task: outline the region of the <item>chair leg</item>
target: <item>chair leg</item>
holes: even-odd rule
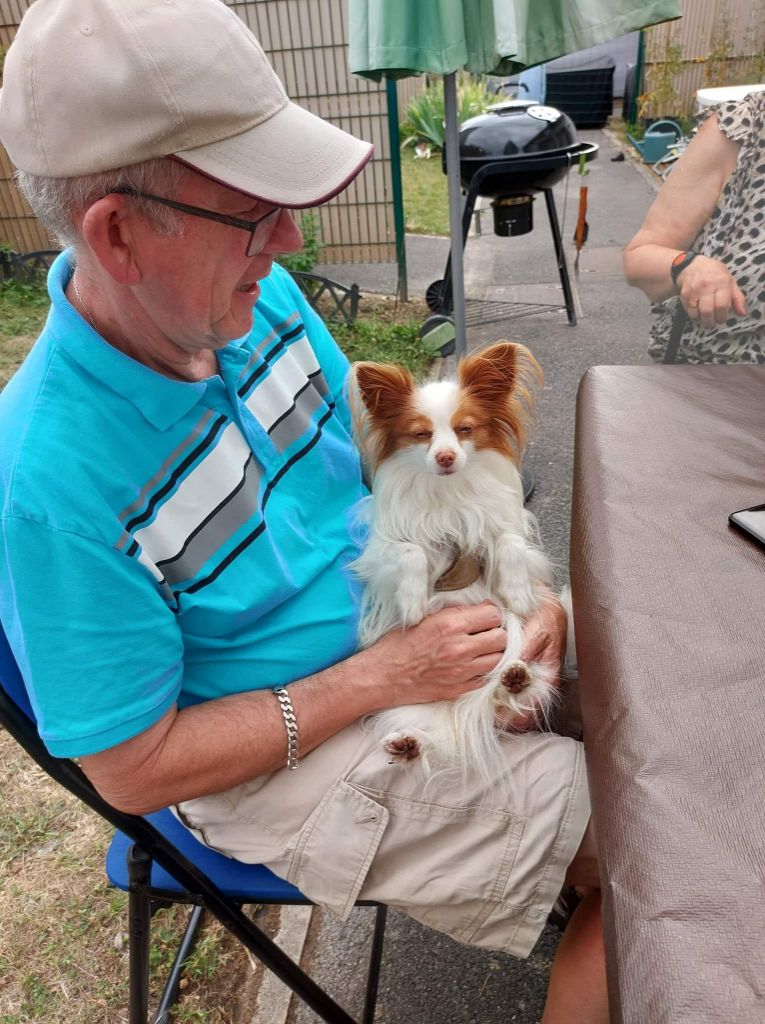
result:
[[[130,886],[128,902],[129,958],[129,1024],[147,1024],[148,1018],[149,984],[149,958],[151,923],[151,912],[150,899],[145,890],[150,877],[151,859],[139,846],[133,845],[128,854],[128,871]]]
[[[204,907],[194,905],[169,974],[155,1015],[152,1020],[152,1024],[168,1024],[170,1011],[177,1000],[182,972],[186,962],[193,951],[204,916]]]
[[[373,1024],[376,1007],[382,953],[387,911],[387,907],[383,905],[377,907],[376,912],[366,995],[362,1020],[362,1024]]]

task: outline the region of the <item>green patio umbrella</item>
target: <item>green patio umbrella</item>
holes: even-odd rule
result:
[[[452,253],[452,281],[457,355],[466,352],[457,110],[455,73],[462,67],[474,73],[512,74],[524,69],[681,15],[677,0],[512,0],[349,0],[349,66],[353,73],[379,81],[382,76],[396,78],[426,72],[444,76],[446,144]]]

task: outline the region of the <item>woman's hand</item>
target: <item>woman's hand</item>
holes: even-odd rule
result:
[[[680,290],[680,299],[691,320],[700,322],[703,327],[708,328],[724,323],[732,313],[742,317],[746,311],[744,295],[729,271],[721,261],[699,254],[677,277],[677,284]]]

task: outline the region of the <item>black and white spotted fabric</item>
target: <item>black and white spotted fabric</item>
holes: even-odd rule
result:
[[[730,139],[741,144],[736,166],[704,231],[693,247],[727,265],[745,296],[747,312],[744,317],[731,317],[723,324],[707,329],[697,322],[688,321],[684,330],[677,360],[692,363],[727,363],[732,362],[765,363],[765,91],[751,93],[741,101],[721,104],[716,110],[720,130]],[[661,315],[651,331],[650,355],[657,360],[662,360],[669,339],[673,314],[680,301],[676,296],[656,307]]]

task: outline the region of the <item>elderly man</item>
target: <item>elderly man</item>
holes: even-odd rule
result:
[[[0,399],[3,576],[0,613],[32,698],[41,734],[53,754],[76,757],[104,797],[134,814],[168,806],[205,842],[244,861],[263,861],[342,916],[358,897],[388,902],[462,940],[527,956],[563,883],[598,886],[580,743],[536,732],[516,735],[505,744],[514,787],[476,780],[460,795],[391,766],[358,725],[363,714],[396,705],[452,698],[474,687],[497,662],[506,640],[492,605],[446,610],[363,651],[356,651],[357,593],[348,565],[358,553],[349,513],[365,492],[344,392],[348,363],[274,256],[299,249],[301,236],[286,209],[317,205],[341,191],[368,160],[371,148],[290,103],[252,34],[220,0],[37,0],[26,15],[6,61],[0,105],[0,135],[19,171],[18,182],[40,218],[70,247],[50,272],[51,315],[35,347]],[[575,914],[558,955],[544,1021],[606,1020],[597,892]],[[566,626],[552,600],[529,626],[529,652],[558,659]]]

